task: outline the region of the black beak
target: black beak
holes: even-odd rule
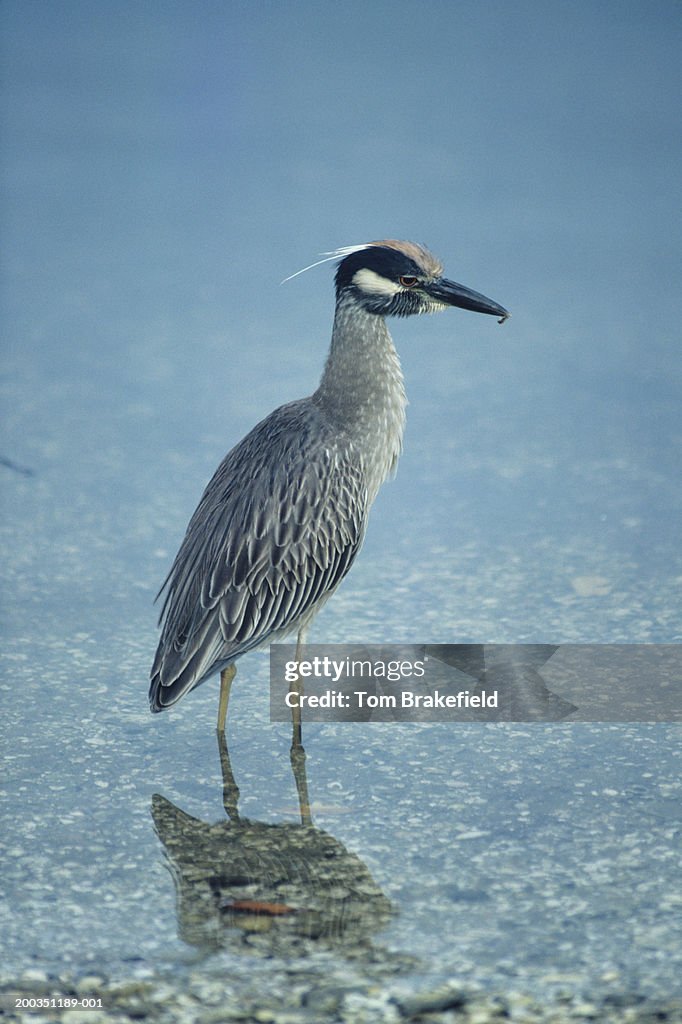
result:
[[[502,306],[483,295],[458,283],[442,278],[425,286],[424,290],[433,298],[440,302],[481,313],[493,315],[499,317],[499,323],[502,323],[512,315]]]

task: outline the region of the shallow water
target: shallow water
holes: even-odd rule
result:
[[[679,936],[678,857],[679,767],[673,727],[573,725],[473,726],[342,724],[306,727],[307,773],[314,828],[300,827],[296,790],[288,756],[289,729],[267,723],[265,658],[250,658],[254,678],[235,690],[230,723],[232,768],[239,788],[241,821],[229,823],[222,805],[220,762],[214,735],[215,694],[208,685],[176,713],[151,719],[132,699],[136,680],[119,676],[94,688],[89,684],[96,667],[83,643],[66,654],[73,666],[69,678],[51,675],[59,689],[38,727],[17,707],[10,716],[12,738],[6,763],[5,890],[9,900],[1,916],[7,943],[4,969],[19,972],[31,963],[53,971],[119,976],[142,966],[174,971],[223,950],[229,970],[239,971],[243,956],[308,957],[319,947],[357,959],[359,949],[370,949],[374,968],[411,958],[413,982],[459,977],[493,991],[508,986],[543,995],[567,978],[593,988],[607,974],[616,987],[653,994],[672,991]],[[163,845],[153,829],[151,806],[155,791],[194,819],[216,826],[207,851],[202,830],[169,842],[170,861],[184,863],[183,900],[176,905]],[[253,930],[253,916],[229,914],[230,903],[244,898],[297,907],[295,922],[276,918],[267,935]],[[24,678],[22,709],[37,707],[37,687]],[[318,835],[316,828],[327,834],[322,846],[300,847],[300,833]],[[74,707],[74,692],[88,693],[87,707]],[[360,922],[349,908],[358,899],[364,910]],[[347,856],[356,857],[349,882]]]

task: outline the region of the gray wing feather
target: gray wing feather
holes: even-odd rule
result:
[[[295,629],[343,579],[363,541],[368,506],[363,467],[351,444],[340,443],[338,435],[332,435],[311,399],[307,399],[279,408],[245,437],[224,459],[204,492],[161,593],[165,593],[161,616],[162,634],[152,671],[150,702],[154,710],[161,709],[245,652],[266,642],[272,635]]]

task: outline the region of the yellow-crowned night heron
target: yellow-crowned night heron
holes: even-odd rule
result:
[[[347,573],[361,547],[371,506],[381,485],[395,467],[401,450],[406,400],[400,363],[384,318],[437,311],[456,306],[506,319],[509,315],[502,306],[480,294],[442,277],[442,264],[422,246],[405,241],[385,240],[338,250],[328,258],[340,257],[336,277],[336,308],[330,349],[319,387],[313,395],[274,410],[228,453],[206,488],[161,592],[166,593],[161,614],[162,634],[151,673],[150,704],[154,713],[170,706],[217,671],[222,671],[218,729],[223,732],[235,661],[249,651],[297,630],[299,646],[307,626]]]

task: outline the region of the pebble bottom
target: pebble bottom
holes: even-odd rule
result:
[[[582,993],[563,992],[557,1002],[551,1005],[517,992],[499,996],[469,990],[457,983],[410,993],[392,991],[391,985],[344,984],[337,978],[321,982],[319,975],[285,972],[269,979],[267,991],[256,994],[248,980],[194,974],[188,979],[153,978],[114,982],[98,976],[53,978],[34,969],[17,978],[0,979],[0,1018],[8,1024],[123,1024],[142,1021],[151,1024],[301,1024],[409,1024],[539,1024],[682,1024],[682,1000],[651,1001],[637,994],[613,992],[589,999]],[[101,1008],[21,1006],[21,1000],[67,999],[101,1000]]]

